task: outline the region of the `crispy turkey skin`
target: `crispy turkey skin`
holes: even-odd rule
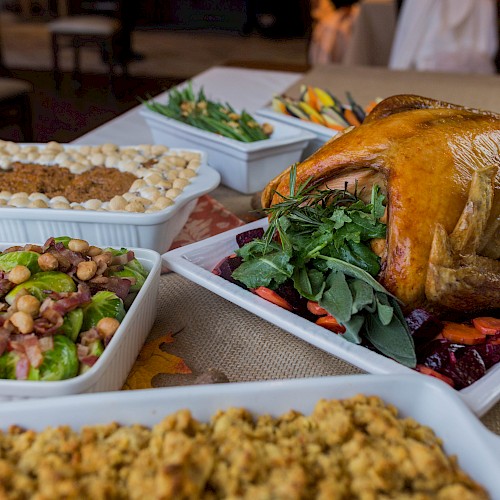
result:
[[[343,188],[345,181],[349,182],[348,189],[354,190],[354,180],[369,195],[371,185],[377,182],[386,193],[388,212],[387,239],[379,281],[403,302],[408,309],[424,306],[429,303],[425,288],[432,243],[437,224],[448,234],[453,232],[466,206],[473,172],[488,167],[493,168],[491,197],[487,223],[482,228],[476,251],[478,255],[497,260],[500,256],[500,115],[476,110],[417,96],[403,96],[387,98],[376,107],[361,126],[352,129],[331,140],[297,167],[297,185],[310,179],[311,185]],[[289,195],[289,171],[287,170],[270,182],[262,194],[262,206],[268,207],[281,200],[281,195]],[[500,295],[497,291],[488,302],[488,307],[496,308],[500,307]]]

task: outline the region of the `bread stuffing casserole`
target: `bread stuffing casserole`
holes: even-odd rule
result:
[[[174,204],[175,199],[197,174],[201,161],[201,155],[193,151],[175,151],[161,145],[143,145],[122,147],[112,144],[93,146],[66,146],[53,141],[46,144],[19,144],[7,141],[0,141],[0,206],[14,207],[141,212],[149,213],[158,211]]]
[[[399,418],[395,408],[387,405],[378,397],[360,395],[344,400],[320,400],[309,417],[292,410],[277,418],[265,415],[254,418],[246,409],[232,408],[216,413],[208,424],[194,419],[188,410],[181,410],[167,417],[151,429],[137,425],[126,427],[115,423],[83,428],[78,433],[68,427],[50,428],[38,433],[14,428],[0,435],[0,498],[25,499],[91,498],[96,499],[217,499],[221,498],[284,499],[451,499],[486,499],[489,494],[459,468],[455,457],[447,456],[433,431],[410,418]]]

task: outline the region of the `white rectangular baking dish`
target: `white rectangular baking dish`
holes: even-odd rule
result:
[[[485,428],[457,395],[442,382],[428,377],[365,375],[343,376],[210,385],[116,392],[103,394],[81,395],[24,402],[14,402],[0,407],[0,429],[7,429],[11,424],[39,431],[49,426],[68,425],[77,430],[83,426],[107,423],[114,421],[124,425],[139,424],[150,426],[159,422],[167,415],[177,410],[188,408],[196,419],[207,421],[219,409],[231,407],[244,407],[257,414],[270,414],[278,416],[292,409],[308,414],[320,398],[344,399],[361,393],[381,397],[384,401],[397,407],[402,417],[412,417],[421,424],[430,426],[443,441],[446,453],[456,455],[461,468],[488,490],[493,499],[500,499],[498,472],[500,465],[500,438]]]
[[[305,159],[322,146],[333,137],[339,133],[336,130],[330,129],[328,127],[281,113],[275,111],[271,108],[267,107],[256,110],[256,115],[260,116],[290,125],[307,131],[313,134],[314,138],[310,141],[308,145],[304,150],[302,154],[301,160]]]
[[[161,253],[167,250],[188,219],[199,197],[215,189],[220,183],[220,174],[206,164],[206,153],[196,150],[189,151],[201,154],[202,161],[197,175],[175,200],[174,204],[162,210],[152,213],[141,213],[113,211],[78,210],[62,210],[42,208],[24,208],[0,206],[0,242],[15,241],[44,241],[54,235],[66,235],[91,241],[98,246],[121,246],[151,249]],[[68,150],[79,146],[65,145]],[[171,152],[177,151],[172,147]]]
[[[152,133],[155,143],[160,144],[170,144],[179,148],[196,148],[206,151],[208,164],[214,168],[221,174],[222,184],[246,194],[257,192],[265,187],[268,182],[290,165],[300,160],[303,150],[314,137],[311,132],[273,120],[267,120],[275,129],[270,139],[249,143],[245,143],[194,127],[166,117],[143,106],[140,111]]]
[[[24,398],[42,398],[89,392],[117,391],[121,389],[155,320],[161,263],[160,255],[153,250],[126,247],[134,251],[136,257],[149,272],[147,279],[133,302],[120,326],[101,356],[92,368],[85,373],[70,379],[58,381],[34,381],[6,380],[0,379],[0,401]],[[0,252],[5,249],[20,243],[0,244]],[[40,240],[35,241],[29,243],[44,243]]]
[[[303,340],[370,373],[379,374],[410,374],[416,377],[425,376],[365,347],[351,343],[308,320],[271,303],[244,289],[212,273],[213,268],[225,257],[233,253],[237,247],[235,236],[241,232],[259,227],[267,227],[267,219],[262,219],[254,222],[187,246],[163,254],[162,259],[168,268],[178,273],[285,330]],[[500,398],[500,362],[487,371],[486,375],[470,386],[459,391],[460,395],[477,415],[484,415]]]

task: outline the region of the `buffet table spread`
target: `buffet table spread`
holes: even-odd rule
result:
[[[209,380],[234,382],[296,378],[363,373],[359,369],[303,341],[232,303],[176,274],[164,269],[160,281],[156,320],[137,363],[141,369],[154,344],[178,359],[180,368],[176,373],[146,372],[135,380],[133,388],[141,388],[137,381],[144,383],[144,387],[162,387],[194,384],[210,373]],[[297,94],[300,84],[308,83],[328,89],[342,97],[348,89],[360,103],[365,104],[375,98],[400,93],[416,93],[476,107],[500,111],[500,94],[491,91],[500,81],[497,77],[460,76],[460,85],[456,84],[456,76],[389,72],[385,69],[331,66],[316,68],[307,74],[227,68],[213,68],[192,79],[195,86],[202,86],[213,98],[226,100],[252,112],[268,104],[273,94],[289,93]],[[210,194],[202,197],[181,234],[177,238],[173,246],[183,245],[241,225],[252,217],[251,207],[252,195],[243,195],[221,185]],[[78,139],[75,144],[92,144],[109,142],[121,145],[129,145],[132,137],[137,144],[152,142],[152,137],[137,107]],[[480,419],[493,432],[500,434],[500,402]]]

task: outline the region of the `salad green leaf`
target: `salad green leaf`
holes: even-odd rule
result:
[[[384,198],[376,185],[372,188],[370,204],[357,197],[356,188],[354,194],[344,190],[315,190],[306,183],[296,187],[296,169],[293,165],[290,172],[290,195],[282,196],[282,201],[268,208],[269,226],[262,239],[254,240],[236,251],[243,261],[231,276],[251,289],[263,286],[276,290],[281,284],[290,281],[302,297],[317,302],[341,323],[347,330],[343,335],[346,340],[360,344],[363,338],[369,341],[379,352],[413,368],[416,363],[415,347],[407,325],[402,315],[397,299],[386,290],[376,278],[380,270],[380,259],[370,248],[370,239],[386,237],[386,225],[379,220],[385,213]]]

